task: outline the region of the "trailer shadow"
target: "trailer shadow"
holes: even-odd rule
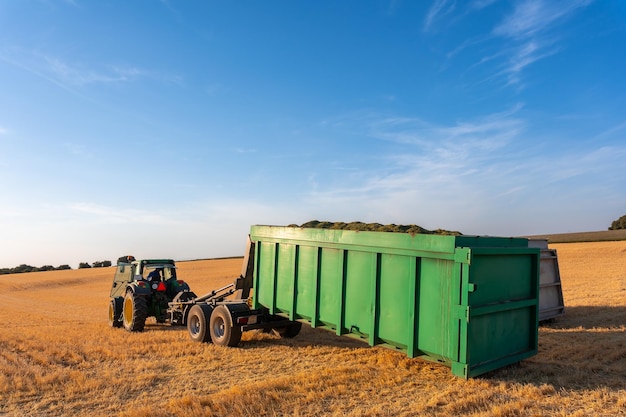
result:
[[[551,385],[557,390],[570,390],[607,389],[612,392],[626,390],[626,311],[626,307],[583,306],[585,307],[567,307],[565,315],[540,326],[539,335],[539,350],[538,354],[519,363],[499,369],[481,376],[478,378],[498,383],[504,382],[537,386]],[[245,349],[273,345],[294,347],[317,346],[354,350],[368,348],[367,340],[356,339],[344,336],[339,336],[328,330],[303,325],[301,333],[293,339],[284,339],[264,334],[253,335],[240,346]]]
[[[252,333],[246,340],[242,347],[264,345],[268,344],[294,347],[317,346],[331,347],[349,349],[358,349],[368,347],[367,340],[337,335],[331,331],[321,328],[312,328],[304,323],[301,330],[295,338],[283,338],[260,331]]]
[[[491,372],[478,377],[487,381],[527,384],[539,387],[550,384],[557,390],[581,390],[606,388],[611,391],[626,390],[626,311],[626,307],[590,306],[567,307],[565,315],[543,324],[539,327],[539,354],[518,363]],[[273,334],[260,331],[245,332],[239,349],[256,349],[262,347],[279,346],[293,348],[315,347],[347,349],[352,351],[369,348],[367,340],[337,335],[332,331],[321,328],[312,328],[304,323],[300,333],[295,338],[281,338]],[[187,333],[186,326],[172,326],[148,322],[145,329],[149,331],[182,332]]]
[[[626,390],[626,311],[626,307],[590,306],[566,307],[566,314],[550,323],[541,326],[539,332],[539,351],[537,355],[514,365],[484,375],[484,379],[533,384],[537,386],[548,384],[558,389],[575,390],[605,388],[611,390]]]

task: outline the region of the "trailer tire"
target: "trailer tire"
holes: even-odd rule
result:
[[[123,323],[119,320],[122,312],[123,298],[121,297],[115,297],[110,300],[108,315],[108,322],[111,327],[116,328],[122,327]]]
[[[215,308],[212,313],[210,319],[210,330],[211,338],[216,345],[233,347],[238,345],[241,339],[242,331],[240,326],[233,326],[232,316],[228,308],[223,305],[220,305]]]
[[[136,294],[131,291],[128,291],[124,299],[122,312],[123,316],[123,324],[125,329],[131,332],[136,332],[143,331],[147,315],[147,302],[145,297]]]
[[[190,307],[187,317],[187,330],[192,341],[203,343],[209,343],[212,341],[209,329],[209,322],[212,315],[213,307],[206,304],[197,304]]]
[[[292,338],[298,335],[302,327],[302,323],[294,321],[289,325],[285,327],[275,328],[274,327],[273,332],[283,338]]]

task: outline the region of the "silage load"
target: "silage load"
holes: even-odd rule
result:
[[[427,234],[446,235],[459,236],[463,234],[456,231],[451,231],[442,229],[430,230],[414,224],[408,225],[403,225],[389,224],[385,225],[378,223],[374,223],[352,222],[348,223],[342,222],[335,222],[312,220],[300,225],[292,224],[288,227],[313,228],[332,229],[339,230],[368,231],[403,233],[416,234]]]

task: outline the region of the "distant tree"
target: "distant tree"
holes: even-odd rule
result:
[[[609,230],[615,230],[626,229],[626,215],[623,216],[622,216],[617,220],[613,221],[611,225],[608,229]]]
[[[50,271],[56,269],[51,265],[45,265],[36,269],[39,271]]]
[[[94,268],[109,267],[112,265],[112,262],[108,260],[104,260],[106,261],[97,261],[92,263],[92,267]]]
[[[79,262],[79,269],[82,269],[91,268],[91,265],[89,263],[85,262],[81,262],[80,264]]]
[[[9,268],[0,268],[0,275],[9,274],[11,273],[11,269]]]
[[[69,265],[65,264],[59,266],[55,269],[58,270],[71,270],[71,267]]]
[[[37,271],[37,268],[29,265],[23,264],[20,265],[20,266],[13,268],[13,273],[19,273],[32,272]]]

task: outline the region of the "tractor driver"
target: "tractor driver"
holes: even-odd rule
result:
[[[162,268],[158,268],[149,273],[149,274],[147,278],[148,281],[157,281],[157,282],[161,281],[161,271],[164,269]]]

